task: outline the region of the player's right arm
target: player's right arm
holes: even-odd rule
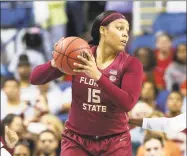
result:
[[[30,83],[34,85],[41,85],[47,83],[60,77],[64,74],[57,68],[56,67],[54,60],[51,60],[44,64],[38,66],[34,68],[31,74],[30,79]]]

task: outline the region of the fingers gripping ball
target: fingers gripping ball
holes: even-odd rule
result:
[[[90,47],[86,41],[78,37],[66,37],[68,38],[63,38],[61,39],[55,44],[53,54],[53,58],[55,61],[57,68],[61,70],[63,72],[69,75],[76,75],[76,74],[73,70],[73,69],[77,69],[77,67],[73,65],[74,62],[84,64],[76,57],[79,55],[83,56],[83,57],[87,58],[87,55],[85,55],[84,51],[87,51],[91,53],[91,51]]]

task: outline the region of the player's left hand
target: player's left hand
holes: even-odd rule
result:
[[[79,73],[83,72],[84,73],[89,77],[95,80],[95,81],[99,80],[102,74],[97,67],[95,60],[95,59],[88,51],[84,51],[87,56],[87,58],[81,57],[83,56],[78,55],[77,58],[85,64],[83,65],[84,64],[80,64],[75,62],[74,65],[78,67],[80,69],[75,69],[72,71]]]
[[[5,139],[6,145],[10,148],[14,148],[19,139],[19,138],[16,132],[12,130],[7,126],[5,128]]]

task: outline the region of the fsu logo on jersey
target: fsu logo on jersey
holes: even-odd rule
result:
[[[109,76],[109,80],[111,80],[113,82],[117,81],[116,80],[116,76],[112,75]]]
[[[109,72],[109,74],[112,74],[109,76],[109,80],[113,82],[117,81],[116,80],[117,70],[111,69]]]

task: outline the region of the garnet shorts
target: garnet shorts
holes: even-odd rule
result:
[[[132,148],[130,134],[128,131],[120,134],[116,134],[111,136],[107,136],[99,138],[98,137],[84,136],[77,134],[67,129],[66,129],[63,134],[63,138],[61,144],[61,156],[132,156]]]

